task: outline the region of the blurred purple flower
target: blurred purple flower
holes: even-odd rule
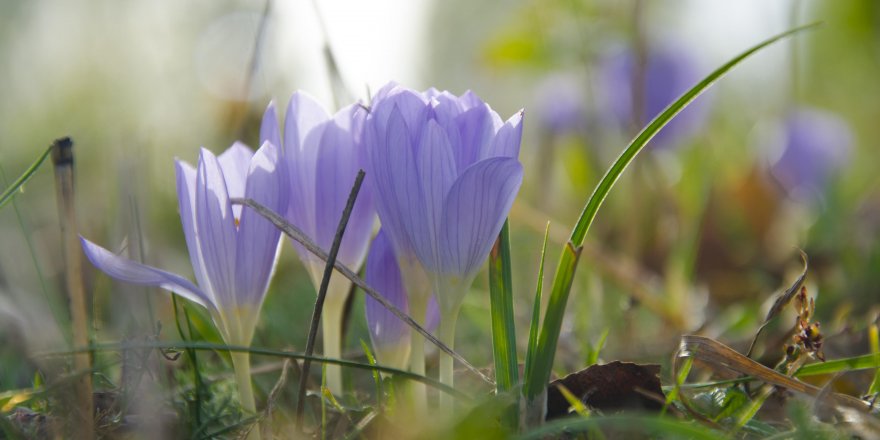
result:
[[[368,178],[372,183],[379,217],[394,248],[410,295],[425,288],[407,281],[414,271],[421,270],[432,278],[456,278],[464,288],[446,292],[435,292],[441,311],[446,312],[456,308],[473,278],[487,257],[522,182],[523,170],[517,158],[522,134],[522,111],[505,122],[471,91],[459,97],[432,89],[422,93],[391,84],[378,92],[366,122],[365,141],[368,156]]]
[[[853,134],[848,124],[838,116],[832,113],[814,108],[800,107],[790,112],[781,125],[781,138],[777,147],[781,149],[781,156],[772,166],[771,172],[788,194],[795,199],[808,200],[819,196],[834,173],[847,163],[853,142]]]
[[[574,76],[562,74],[553,74],[542,79],[535,90],[535,100],[537,117],[542,130],[548,133],[559,135],[577,133],[583,130],[586,122],[586,112],[585,99],[583,87]]]
[[[278,165],[278,147],[266,142],[255,154],[243,144],[237,143],[217,158],[207,149],[201,149],[197,170],[181,160],[176,161],[177,192],[184,233],[198,286],[178,275],[123,258],[81,237],[84,253],[96,267],[115,279],[136,284],[158,286],[208,308],[226,343],[249,345],[275,263],[280,235],[279,230],[255,212],[230,203],[231,197],[249,197],[275,210],[286,206],[286,195],[280,190],[284,172]]]
[[[599,92],[603,110],[602,115],[608,122],[629,135],[634,134],[701,79],[692,59],[683,49],[664,46],[650,47],[642,65],[632,50],[624,50],[614,53],[602,60],[599,70]],[[708,116],[708,102],[704,95],[691,103],[654,137],[650,144],[660,149],[678,146],[699,131]],[[643,78],[640,85],[636,82],[639,75]]]
[[[261,139],[284,146],[283,152],[289,173],[289,204],[285,211],[287,220],[299,228],[326,252],[330,248],[358,171],[364,167],[364,155],[361,137],[366,110],[357,104],[344,108],[331,117],[322,106],[306,93],[298,92],[291,97],[285,116],[283,139],[280,131],[274,103],[270,103],[264,114],[261,129]],[[371,191],[365,186],[360,191],[347,225],[337,258],[339,262],[354,270],[358,270],[364,260],[375,220]],[[322,314],[324,357],[342,358],[342,323],[350,282],[339,274],[333,273],[329,284]],[[322,279],[325,263],[294,240],[298,255],[308,271],[315,289],[319,287]],[[336,395],[343,394],[341,369],[338,365],[327,365],[327,387]]]

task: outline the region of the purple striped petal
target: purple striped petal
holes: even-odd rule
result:
[[[249,304],[260,308],[275,264],[281,232],[270,222],[250,208],[245,208],[240,221],[236,243],[235,283],[238,305]],[[287,180],[282,168],[279,147],[267,141],[257,152],[250,161],[245,196],[252,199],[277,212],[282,211],[287,202],[282,186]]]
[[[265,111],[261,122],[260,135],[260,143],[268,141],[279,148],[283,148],[276,109],[274,101],[271,101]]]
[[[207,277],[211,281],[218,308],[226,310],[237,306],[234,288],[236,241],[236,228],[223,172],[217,159],[211,152],[203,148],[200,155],[196,184],[195,211],[196,227]]]
[[[315,216],[316,204],[316,176],[317,162],[320,151],[320,140],[330,117],[323,108],[313,98],[302,92],[297,92],[292,96],[285,116],[284,151],[287,162],[287,170],[290,188],[287,215],[288,220],[312,238],[316,239],[316,220]],[[305,255],[306,251],[297,243],[294,244],[300,256]]]
[[[447,196],[440,239],[443,262],[443,273],[456,275],[465,280],[475,275],[486,258],[504,222],[522,182],[523,172],[522,166],[517,160],[509,158],[491,158],[479,162],[468,168],[455,182]]]
[[[180,216],[184,234],[191,262],[197,283],[208,296],[215,302],[212,285],[207,275],[201,248],[195,215],[195,208],[197,171],[187,163],[179,160],[175,160],[176,181]]]
[[[145,265],[120,257],[80,236],[83,251],[94,266],[109,276],[118,280],[140,285],[156,286],[172,292],[180,296],[203,306],[212,311],[216,311],[216,307],[204,292],[188,280],[178,275]]]
[[[235,142],[232,146],[222,153],[217,158],[218,162],[222,170],[229,196],[237,199],[245,196],[245,186],[250,162],[254,152],[242,142]],[[232,207],[234,218],[240,219],[242,207],[239,204]]]
[[[414,251],[413,232],[417,227],[424,227],[424,202],[421,195],[421,185],[417,171],[412,139],[403,116],[394,106],[386,126],[374,119],[368,118],[367,134],[368,173],[376,203],[376,209],[392,244],[400,257],[411,256]]]
[[[505,123],[499,128],[492,142],[487,144],[488,148],[481,159],[492,157],[505,157],[518,158],[522,135],[522,124],[523,110],[514,115]]]
[[[408,301],[392,246],[385,233],[383,228],[374,240],[366,263],[365,276],[365,281],[388,301],[402,311],[408,314]],[[366,318],[372,343],[378,352],[381,347],[398,343],[404,339],[408,339],[411,331],[407,325],[373,298],[368,296],[365,300]]]
[[[423,218],[425,223],[418,234],[413,236],[416,253],[427,268],[438,268],[440,264],[440,253],[438,240],[445,197],[457,177],[455,159],[451,144],[443,130],[436,121],[431,120],[427,124],[421,136],[417,159],[418,173],[422,186],[425,212]]]
[[[325,250],[330,248],[343,212],[358,172],[362,167],[362,157],[352,131],[361,111],[358,107],[350,106],[337,114],[324,130],[320,145],[320,152],[317,162],[316,200],[321,201],[316,206],[313,214],[316,218],[316,242]],[[374,220],[371,192],[368,184],[361,189],[350,217],[339,252],[338,259],[347,266],[355,269],[360,266],[366,254]]]

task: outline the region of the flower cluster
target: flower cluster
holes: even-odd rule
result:
[[[505,122],[471,91],[459,96],[432,89],[422,93],[391,84],[379,91],[370,108],[356,103],[330,116],[314,99],[299,91],[291,97],[281,128],[274,104],[267,106],[260,132],[261,148],[255,153],[239,142],[218,157],[202,148],[197,168],[176,160],[178,207],[196,281],[123,258],[83,238],[84,253],[97,268],[114,278],[131,283],[158,286],[207,308],[227,344],[249,346],[278,256],[280,233],[273,225],[249,208],[231,204],[230,198],[247,197],[281,214],[324,249],[329,248],[358,169],[366,169],[368,183],[359,194],[340,248],[338,261],[356,271],[364,262],[377,214],[382,226],[367,259],[366,278],[388,300],[430,329],[440,321],[441,337],[450,347],[459,305],[495,241],[522,182],[523,169],[517,158],[522,134],[522,111]],[[403,367],[412,356],[412,370],[424,373],[423,339],[412,337],[408,328],[376,302],[367,301],[366,311],[371,337],[380,362]],[[341,357],[341,321],[350,283],[336,273],[331,279],[324,311],[324,356]],[[232,355],[243,408],[253,413],[255,409],[247,353]],[[317,288],[325,264],[294,242],[299,255]],[[343,391],[339,371],[328,368],[328,383],[334,394]],[[444,361],[441,378],[451,383],[451,358]]]

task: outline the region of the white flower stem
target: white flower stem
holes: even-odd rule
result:
[[[256,408],[250,371],[250,358],[248,352],[230,352],[241,406],[244,411],[248,416],[256,414]],[[247,440],[260,440],[261,438],[259,426],[253,426],[248,433]]]
[[[328,287],[321,319],[323,338],[323,356],[327,358],[342,359],[342,327],[347,293],[350,287],[350,283],[342,277],[334,274]],[[333,364],[326,364],[326,382],[329,389],[335,396],[340,396],[344,393],[341,366]]]
[[[439,332],[440,340],[451,349],[454,349],[455,335],[455,329],[460,307],[456,307],[448,313],[443,313],[439,326]],[[440,357],[440,382],[451,387],[454,385],[454,361],[453,357],[444,353]],[[441,410],[451,413],[453,409],[453,396],[447,393],[440,392],[440,406]]]
[[[418,334],[412,334],[411,338],[410,363],[410,372],[424,376],[425,374],[425,341],[424,337]],[[424,413],[427,407],[427,391],[424,383],[412,381],[410,383],[413,404],[418,414]],[[420,295],[413,295],[410,299],[409,307],[411,315],[418,324],[424,326],[427,307],[427,298]]]

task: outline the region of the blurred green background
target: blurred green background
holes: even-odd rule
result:
[[[364,98],[391,79],[417,89],[474,90],[505,118],[525,107],[525,130],[521,156],[527,176],[511,215],[518,341],[525,346],[545,223],[552,222],[546,273],[551,274],[561,245],[600,175],[651,115],[652,102],[670,93],[669,100],[745,48],[797,24],[820,21],[825,25],[770,47],[738,67],[681,117],[690,123],[670,126],[621,178],[591,231],[570,302],[555,368],[561,373],[582,369],[604,330],[609,334],[600,358],[667,363],[681,334],[698,331],[743,349],[766,313],[772,294],[791,282],[801,270],[797,247],[810,255],[809,292],[816,297],[829,357],[868,352],[863,329],[877,317],[880,279],[880,147],[880,5],[873,1],[583,1],[573,0],[354,2],[261,1],[4,0],[0,5],[0,164],[6,183],[18,176],[54,139],[69,134],[75,142],[80,233],[98,243],[175,272],[192,275],[177,212],[172,166],[175,156],[194,163],[199,145],[220,153],[236,139],[256,147],[259,118],[271,98],[283,106],[294,89],[305,89],[327,105]],[[29,386],[34,372],[26,358],[28,352],[64,346],[66,314],[59,235],[51,167],[48,163],[0,215],[0,390]],[[153,319],[162,321],[160,338],[176,339],[168,295],[114,282],[86,266],[96,340],[148,337],[157,331]],[[286,243],[253,345],[302,350],[315,293],[291,246]],[[488,295],[481,276],[466,301],[455,347],[477,366],[491,365]],[[361,357],[359,340],[367,340],[360,293],[353,306],[346,348]],[[342,79],[336,82],[325,58],[325,43],[332,49]],[[258,389],[271,389],[272,377],[259,378]],[[654,54],[668,55],[652,73]],[[805,112],[808,122],[789,122]]]

